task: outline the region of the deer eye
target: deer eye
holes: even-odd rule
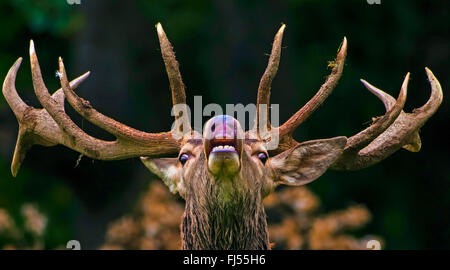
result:
[[[185,163],[186,163],[190,156],[188,155],[190,154],[183,153],[185,154],[181,154],[179,158],[179,160],[183,166]]]
[[[261,161],[264,165],[265,164],[268,158],[267,154],[263,152],[259,153],[257,156]]]

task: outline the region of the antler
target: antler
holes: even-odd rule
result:
[[[405,149],[412,152],[418,152],[421,147],[421,142],[419,134],[419,130],[425,123],[436,111],[442,102],[443,96],[441,85],[429,68],[425,68],[431,87],[431,94],[429,100],[420,108],[414,109],[412,113],[406,113],[402,110],[406,93],[409,77],[409,72],[405,77],[400,95],[396,102],[394,98],[388,94],[365,81],[361,80],[365,87],[379,98],[384,103],[387,113],[381,117],[375,118],[373,124],[363,131],[349,138],[346,146],[342,155],[330,168],[337,170],[356,170],[368,167],[384,159],[401,148]],[[378,124],[391,114],[390,120],[386,120],[384,125]]]
[[[285,24],[282,25],[275,36],[271,53],[268,63],[267,67],[262,77],[258,88],[257,101],[256,127],[259,132],[260,128],[260,124],[264,121],[267,125],[269,131],[272,127],[269,120],[270,93],[272,81],[276,75],[280,61],[282,40],[285,27]],[[260,105],[266,105],[266,112],[265,119],[260,119]]]
[[[178,153],[181,143],[172,137],[171,132],[153,133],[147,133],[134,129],[100,113],[93,108],[89,102],[76,95],[73,90],[89,76],[88,72],[69,83],[62,59],[59,59],[59,75],[62,88],[58,90],[51,96],[43,81],[33,41],[30,42],[30,55],[33,84],[36,96],[44,108],[36,109],[24,103],[17,93],[15,86],[15,79],[23,58],[18,59],[9,71],[3,85],[3,93],[9,105],[15,114],[19,124],[19,132],[11,168],[12,174],[16,176],[28,149],[35,144],[50,146],[61,144],[91,158],[103,160],[116,160],[144,156],[157,156]],[[157,24],[157,30],[162,53],[172,90],[173,104],[185,104],[185,91],[174,53],[161,25]],[[95,138],[87,134],[74,123],[64,111],[64,101],[65,97],[78,113],[95,125],[114,135],[117,139],[113,141],[106,141]]]
[[[329,168],[337,170],[355,170],[365,168],[382,160],[402,147],[413,152],[419,151],[421,146],[419,130],[424,124],[435,112],[441,103],[443,96],[441,87],[438,81],[430,70],[426,67],[426,72],[431,85],[431,96],[426,104],[410,113],[406,113],[402,110],[406,100],[408,83],[410,74],[406,74],[401,90],[397,99],[371,85],[365,81],[361,80],[366,88],[382,100],[387,111],[385,115],[374,119],[372,125],[348,139],[342,156]],[[276,154],[296,146],[299,143],[292,138],[292,134],[298,126],[306,120],[324,101],[331,93],[342,75],[347,48],[347,41],[345,37],[333,65],[333,69],[330,74],[315,96],[300,109],[287,121],[279,127],[273,127],[266,117],[268,129],[278,128],[280,138],[278,149],[271,151]],[[259,85],[257,103],[257,110],[261,104],[270,104],[270,85],[277,72],[281,51],[281,44],[285,25],[282,25],[275,37],[268,65]],[[257,113],[257,127],[259,127],[261,120]]]

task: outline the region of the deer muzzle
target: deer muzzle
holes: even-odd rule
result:
[[[241,165],[241,159],[243,148],[244,133],[238,121],[233,117],[225,115],[221,115],[211,118],[205,125],[203,138],[204,140],[204,149],[207,160],[209,172],[216,176],[231,176],[235,175],[239,172]]]

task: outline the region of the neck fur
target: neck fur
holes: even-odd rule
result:
[[[186,203],[186,207],[181,227],[183,244],[183,249],[201,249],[240,250],[245,249],[249,250],[262,249],[269,249],[268,231],[266,217],[260,192],[255,192],[255,187],[244,186],[241,181],[239,187],[236,187],[237,179],[214,179],[207,184],[205,189],[200,189],[196,190],[196,196],[192,196]]]

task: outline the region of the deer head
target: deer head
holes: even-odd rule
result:
[[[431,95],[426,104],[410,113],[406,113],[402,110],[406,100],[409,72],[406,76],[397,99],[362,80],[363,85],[383,102],[387,111],[385,115],[375,118],[370,126],[353,136],[298,142],[292,138],[293,131],[314,112],[332,92],[342,74],[348,41],[344,38],[330,74],[313,98],[282,125],[275,127],[268,121],[269,111],[260,109],[270,105],[270,88],[277,71],[281,53],[281,45],[285,25],[282,25],[275,37],[269,61],[258,88],[255,125],[255,129],[244,131],[236,119],[225,115],[215,116],[206,123],[203,134],[193,130],[188,122],[183,125],[183,137],[175,139],[172,131],[160,133],[146,133],[124,125],[96,111],[88,102],[77,95],[73,90],[89,76],[89,72],[69,83],[62,59],[59,59],[59,76],[62,88],[51,95],[44,84],[33,42],[30,45],[31,70],[35,93],[43,108],[37,109],[29,106],[19,97],[15,88],[15,78],[22,60],[18,59],[7,74],[3,87],[3,94],[18,120],[19,126],[18,137],[11,168],[14,177],[17,173],[28,149],[35,144],[50,146],[61,144],[93,159],[115,160],[140,157],[145,166],[162,179],[173,193],[178,193],[187,201],[182,226],[183,249],[270,249],[266,219],[262,199],[279,185],[303,185],[316,179],[328,169],[341,170],[358,170],[377,163],[401,148],[415,152],[420,150],[419,128],[434,114],[443,99],[441,86],[430,70],[426,69],[431,88]],[[186,105],[185,90],[174,53],[161,25],[157,23],[157,31],[161,49],[171,88],[173,105]],[[73,122],[64,111],[64,99],[83,117],[116,137],[116,141],[104,141],[88,135]],[[279,145],[274,149],[266,149],[267,136],[259,132],[261,126],[279,135]],[[174,116],[177,121],[187,114],[185,109]]]

